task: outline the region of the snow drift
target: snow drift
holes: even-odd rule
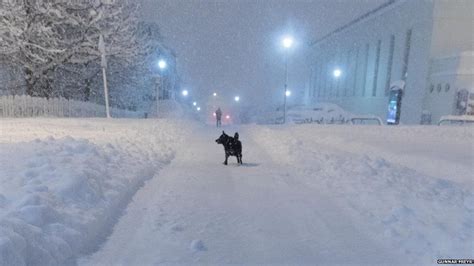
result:
[[[364,126],[318,126],[304,125],[284,128],[277,127],[251,131],[254,138],[266,147],[270,155],[288,168],[289,173],[294,171],[300,182],[304,182],[307,186],[320,187],[333,194],[335,199],[341,202],[341,206],[349,206],[355,224],[360,224],[359,228],[376,241],[383,242],[390,242],[394,248],[407,256],[407,261],[414,262],[418,265],[432,264],[438,258],[469,258],[473,256],[474,198],[472,183],[472,149],[465,149],[473,140],[473,133],[466,128],[437,128],[434,132],[432,127],[401,127],[395,128]],[[416,161],[408,162],[414,153],[420,160],[420,164],[416,166]],[[396,153],[404,148],[411,151],[405,155]],[[451,156],[459,160],[454,164],[450,164]],[[452,174],[444,177],[442,168]],[[431,160],[430,166],[423,164],[425,159]]]
[[[110,232],[115,221],[138,188],[148,179],[154,176],[162,166],[170,162],[174,155],[174,147],[180,141],[178,132],[179,122],[144,120],[92,120],[27,119],[23,120],[2,120],[2,134],[0,138],[0,202],[0,265],[56,265],[73,264],[78,255],[94,251]]]

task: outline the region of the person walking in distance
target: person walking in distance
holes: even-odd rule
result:
[[[221,127],[221,122],[222,112],[219,106],[218,108],[215,112],[216,118],[216,125],[217,127]]]

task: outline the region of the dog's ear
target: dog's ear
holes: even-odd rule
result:
[[[222,132],[225,136],[225,132],[223,131]]]

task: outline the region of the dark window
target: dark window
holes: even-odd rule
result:
[[[376,96],[377,86],[378,78],[379,66],[380,58],[381,44],[381,40],[378,40],[376,50],[376,54],[374,72],[374,77],[372,89],[372,96]]]
[[[319,78],[318,79],[318,84],[317,82],[318,90],[318,96],[319,98],[322,94],[323,87],[322,86],[322,79],[324,78],[322,74],[322,69],[324,65],[322,63],[320,64],[319,65],[318,72],[317,74]],[[321,61],[323,62],[322,59]]]
[[[353,73],[353,88],[352,95],[354,96],[356,95],[357,79],[358,70],[359,60],[359,54],[360,50],[359,47],[357,47],[355,63],[355,69]]]
[[[323,66],[322,71],[322,77],[321,75],[323,84],[322,86],[323,92],[322,94],[325,98],[327,95],[327,72],[326,74],[327,70],[327,64]]]
[[[393,61],[394,50],[395,44],[395,35],[392,34],[390,38],[389,54],[387,66],[387,70],[385,88],[385,96],[388,96],[390,88],[391,76]]]
[[[441,92],[442,86],[440,82],[437,86],[437,91],[438,93]]]
[[[406,34],[406,37],[404,55],[402,69],[402,80],[406,81],[408,73],[408,67],[410,52],[411,43],[412,29],[409,29]]]
[[[362,96],[365,96],[367,75],[368,67],[369,49],[370,48],[368,42],[365,47],[364,62],[364,69],[362,75],[363,73],[362,82]]]
[[[318,78],[316,75],[316,71],[317,67],[318,64],[314,64],[311,70],[311,88],[309,92],[309,96],[312,98],[314,97],[316,88],[317,88],[316,83],[316,82]]]

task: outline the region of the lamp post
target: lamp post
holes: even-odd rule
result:
[[[101,65],[103,77],[104,92],[106,111],[106,117],[109,118],[111,117],[110,114],[108,96],[108,91],[106,73],[107,63],[106,59],[105,42],[104,42],[102,34],[99,37],[99,42],[98,47],[101,54]]]
[[[164,83],[163,81],[164,71],[167,67],[167,63],[164,59],[160,59],[158,62],[158,66],[160,70],[160,82],[158,87],[157,85],[156,100],[156,106],[157,116],[158,118],[159,110],[159,101],[160,89],[163,89],[163,85]]]
[[[285,54],[285,78],[284,91],[283,98],[284,96],[283,115],[283,124],[287,123],[286,122],[286,104],[288,80],[288,52],[289,54],[288,50],[293,46],[293,42],[294,42],[293,38],[289,36],[288,36],[284,38],[283,39],[282,44],[286,51]]]
[[[335,68],[333,72],[333,74],[335,81],[335,90],[334,90],[336,93],[336,97],[338,97],[339,93],[339,80],[342,74],[342,70],[339,68]]]

